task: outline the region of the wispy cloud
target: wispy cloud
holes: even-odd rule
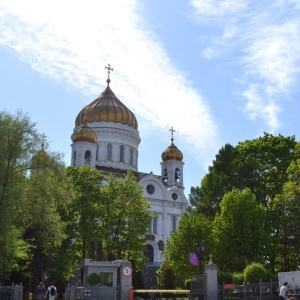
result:
[[[102,1],[92,0],[87,3],[82,1],[58,0],[45,1],[33,0],[24,1],[12,0],[3,0],[0,5],[1,17],[0,45],[16,50],[22,59],[31,64],[33,69],[52,78],[63,85],[67,84],[89,94],[100,93],[105,85],[105,77],[104,64],[111,63],[115,69],[112,79],[111,87],[124,103],[141,118],[151,123],[154,128],[163,129],[170,128],[176,121],[176,130],[188,144],[193,144],[193,149],[201,155],[215,149],[217,134],[215,125],[208,108],[200,94],[196,92],[182,74],[173,65],[164,49],[157,41],[154,34],[145,26],[138,13],[138,1],[133,0],[113,1]]]
[[[299,1],[293,0],[263,1],[249,5],[249,1],[241,0],[210,1],[200,0],[190,0],[191,4],[195,9],[200,21],[210,22],[212,28],[223,28],[223,35],[216,34],[211,43],[202,52],[203,56],[209,59],[217,58],[222,59],[224,53],[236,64],[240,65],[239,74],[242,74],[241,80],[236,80],[244,83],[244,91],[239,94],[245,99],[244,110],[252,120],[263,120],[272,132],[278,130],[280,126],[280,119],[279,114],[289,93],[289,89],[294,81],[299,78],[300,64],[300,29],[299,10],[300,6]]]

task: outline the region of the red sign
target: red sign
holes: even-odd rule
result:
[[[234,284],[223,284],[223,288],[226,289],[233,289],[237,286]]]

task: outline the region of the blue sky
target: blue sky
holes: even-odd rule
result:
[[[260,0],[255,1],[233,0],[158,0],[138,1],[130,0],[90,1],[50,0],[0,0],[0,109],[14,114],[18,108],[28,114],[41,133],[45,133],[51,150],[63,153],[66,164],[70,165],[71,149],[71,137],[76,116],[81,109],[97,97],[105,89],[107,74],[104,66],[110,63],[114,69],[111,75],[111,87],[116,95],[137,116],[141,141],[139,149],[139,171],[160,174],[161,154],[170,143],[170,127],[175,127],[174,143],[183,153],[185,165],[184,170],[184,180],[187,196],[191,186],[198,186],[220,148],[228,142],[234,146],[239,142],[258,137],[265,132],[287,136],[295,135],[298,141],[300,134],[299,110],[300,36],[300,0]]]

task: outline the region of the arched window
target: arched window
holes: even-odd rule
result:
[[[130,148],[130,164],[133,165],[133,150],[134,149]]]
[[[74,151],[73,154],[73,166],[76,166],[76,157],[77,159],[76,155],[76,151]]]
[[[152,228],[152,232],[153,234],[157,234],[157,219],[158,219],[157,215],[153,218],[152,222],[153,220]]]
[[[84,164],[86,164],[90,165],[91,163],[91,153],[88,149],[85,153],[85,159]]]
[[[124,147],[122,144],[120,147],[120,162],[124,162]]]
[[[157,223],[158,217],[157,215],[150,221],[149,226],[149,230],[148,228],[149,233],[156,234],[157,234]]]
[[[113,145],[109,144],[107,146],[107,161],[112,161],[112,146]]]
[[[177,228],[177,223],[176,216],[173,216],[172,219],[172,231],[175,232],[176,232]]]
[[[180,172],[179,168],[176,168],[175,171],[175,182],[179,182],[180,180]]]
[[[168,175],[167,168],[165,168],[163,174],[163,182],[167,182],[168,180]]]
[[[154,250],[152,245],[148,244],[146,246],[145,256],[147,257],[147,261],[149,262],[153,262],[154,260]]]

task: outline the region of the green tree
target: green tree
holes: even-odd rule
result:
[[[244,272],[244,278],[247,283],[257,283],[261,281],[259,280],[266,281],[270,279],[268,278],[266,278],[268,273],[264,266],[260,263],[252,262],[254,263],[252,263],[245,267]]]
[[[101,201],[102,199],[100,189],[104,182],[104,177],[101,172],[87,165],[83,166],[69,167],[65,169],[66,176],[69,178],[67,191],[69,191],[72,195],[70,201],[65,206],[61,206],[59,211],[62,219],[66,221],[66,228],[65,230],[66,238],[63,242],[58,252],[61,262],[68,265],[70,269],[78,270],[80,260],[87,258],[87,253],[89,253],[90,243],[96,238],[97,238],[101,229],[101,225],[100,221],[103,214],[101,207]],[[68,259],[70,256],[72,260]]]
[[[295,158],[290,165],[287,172],[288,180],[283,187],[282,192],[277,196],[272,204],[272,211],[278,224],[274,233],[276,237],[277,256],[276,257],[276,270],[286,271],[295,270],[300,264],[299,254],[300,240],[300,158],[299,154],[300,150],[300,144],[297,144],[295,151]]]
[[[215,159],[209,169],[209,173],[205,175],[201,182],[200,191],[191,194],[193,203],[197,205],[198,210],[213,217],[214,217],[216,212],[219,212],[219,205],[225,193],[231,191],[233,187],[242,190],[248,187],[256,197],[256,201],[263,204],[269,210],[269,205],[278,193],[280,193],[283,185],[287,180],[287,176],[286,171],[294,157],[294,149],[297,143],[294,136],[290,137],[285,137],[281,135],[275,136],[265,133],[264,136],[252,140],[248,140],[241,142],[235,147],[228,144],[221,148]]]
[[[170,290],[174,289],[179,286],[176,286],[176,275],[175,277],[171,269],[169,268],[165,262],[163,262],[157,272],[156,281],[159,288],[159,289],[163,289]]]
[[[198,212],[201,212],[210,217],[214,218],[216,213],[219,212],[219,205],[223,197],[226,192],[231,190],[234,185],[234,180],[236,172],[236,159],[238,154],[236,148],[229,144],[227,144],[221,148],[214,161],[213,160],[213,165],[209,167],[209,173],[205,175],[201,182],[201,187],[197,188],[191,188],[191,194],[189,195],[189,199],[192,205],[195,206]]]
[[[149,223],[153,215],[149,211],[150,207],[143,194],[142,186],[136,182],[135,176],[129,171],[124,177],[118,178],[111,176],[107,177],[107,184],[101,187],[101,196],[102,194],[101,207],[102,212],[101,219],[101,229],[98,236],[102,243],[104,258],[109,260],[114,259],[126,259],[134,262],[138,271],[144,266],[145,258],[144,254],[146,237],[148,230]]]
[[[264,258],[264,247],[267,237],[264,225],[266,217],[264,207],[256,202],[255,196],[247,189],[241,191],[234,189],[225,195],[220,205],[221,211],[220,215],[217,215],[213,223],[213,231],[212,236],[214,257],[220,270],[232,272],[239,272],[243,270],[245,266],[252,262],[262,262]]]
[[[168,268],[172,269],[174,276],[181,277],[183,281],[190,278],[190,274],[200,274],[199,264],[195,265],[190,261],[190,255],[196,255],[196,244],[201,241],[206,241],[207,246],[206,249],[206,253],[209,253],[211,246],[209,238],[210,232],[210,222],[205,215],[192,212],[183,215],[179,223],[178,230],[172,233],[167,242],[166,247],[163,252],[163,256]],[[203,272],[204,261],[201,261],[201,267]]]
[[[137,183],[133,174],[129,173],[125,176],[120,178],[116,178],[112,176],[104,177],[99,170],[94,169],[87,165],[80,167],[68,167],[66,171],[71,180],[70,187],[76,194],[73,200],[62,213],[63,219],[67,221],[66,235],[68,236],[68,240],[63,243],[64,247],[63,252],[73,252],[74,264],[78,265],[78,260],[86,258],[108,260],[123,259],[134,261],[137,270],[141,269],[145,261],[144,251],[147,231],[152,215],[149,211],[149,205],[143,195],[142,186]],[[94,257],[86,257],[91,254]]]
[[[33,286],[37,286],[39,282],[45,280],[45,275],[60,274],[60,267],[57,266],[55,257],[56,257],[58,247],[65,238],[65,223],[61,218],[59,211],[59,207],[65,205],[68,201],[70,193],[66,190],[66,177],[64,173],[64,165],[61,161],[59,155],[55,153],[51,154],[46,152],[43,145],[41,150],[32,158],[30,175],[27,181],[25,197],[26,206],[23,213],[26,218],[26,222],[25,231],[23,237],[26,242],[30,245],[30,258],[26,263],[27,269],[31,278],[33,279]]]
[[[35,153],[40,142],[39,136],[35,128],[35,124],[31,122],[28,116],[19,111],[14,115],[4,112],[0,112],[0,216],[0,277],[2,277],[2,281],[7,278],[11,270],[18,269],[19,265],[19,261],[27,257],[28,247],[25,242],[21,239],[24,229],[24,217],[22,213],[24,208],[24,191],[27,173],[30,168],[31,157]]]

